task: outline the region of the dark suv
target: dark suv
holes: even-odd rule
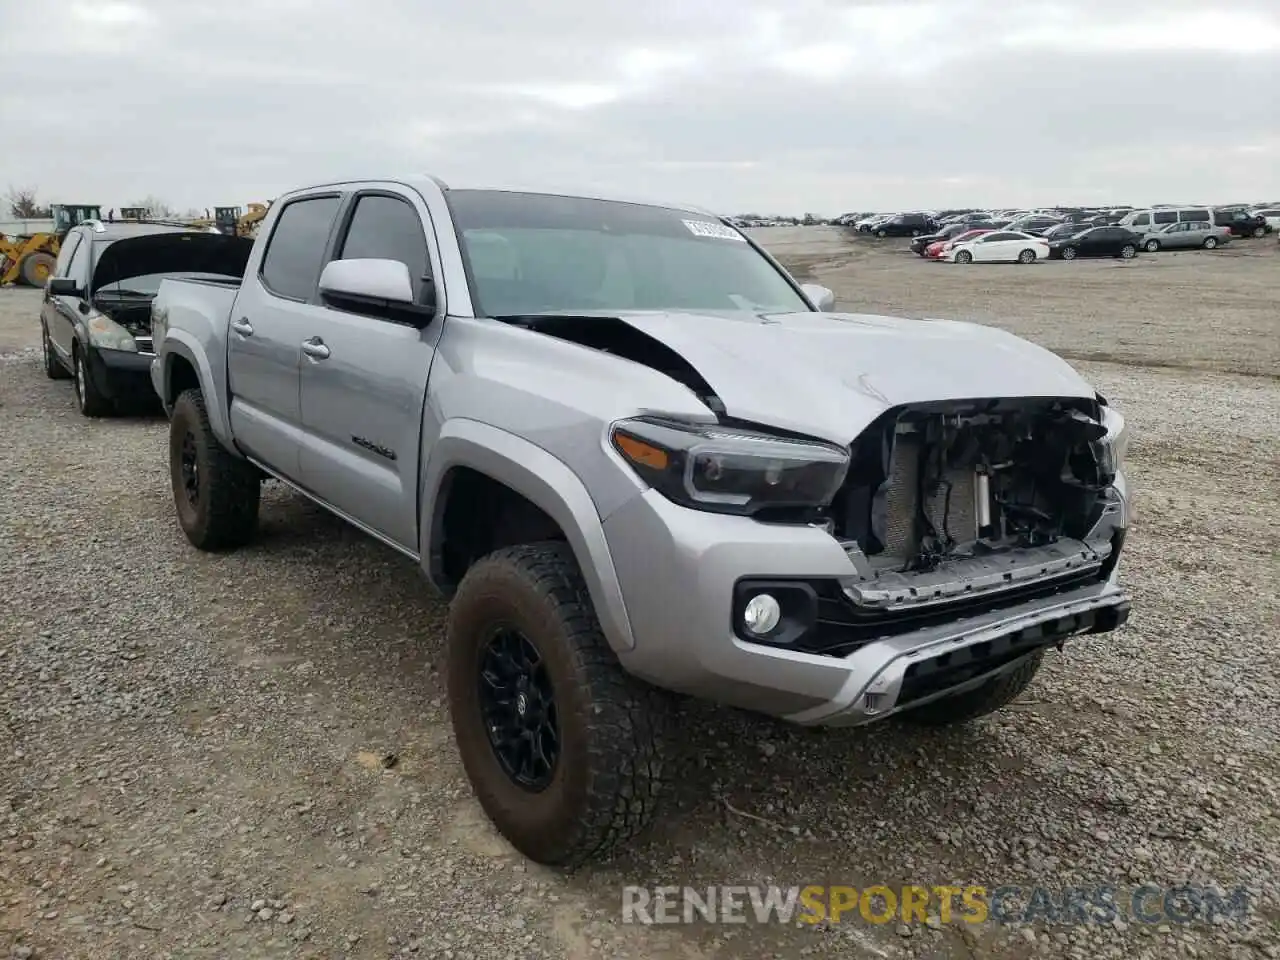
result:
[[[872,230],[875,236],[882,238],[887,237],[917,237],[922,235],[935,233],[938,228],[937,222],[928,215],[921,213],[904,213],[896,216],[875,226]]]
[[[1261,237],[1271,230],[1265,217],[1251,214],[1248,210],[1241,208],[1216,209],[1213,213],[1215,225],[1229,228],[1233,236],[1244,237]]]

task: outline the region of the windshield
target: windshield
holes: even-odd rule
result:
[[[594,311],[707,311],[800,312],[812,309],[782,273],[750,246],[741,234],[711,217],[662,207],[580,198],[509,192],[459,190],[446,193],[471,279],[473,299],[480,314],[497,316]]]

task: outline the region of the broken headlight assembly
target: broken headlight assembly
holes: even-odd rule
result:
[[[1129,429],[1124,417],[1109,406],[1103,405],[1102,410],[1102,425],[1108,430],[1103,440],[1111,450],[1112,465],[1115,470],[1122,468],[1129,440]]]
[[[817,508],[828,506],[843,482],[850,461],[847,449],[820,441],[792,439],[750,430],[711,424],[695,424],[644,417],[617,422],[611,430],[611,444],[643,480],[673,501],[695,509],[751,516],[763,510]]]

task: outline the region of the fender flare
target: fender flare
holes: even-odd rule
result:
[[[452,468],[467,467],[502,483],[540,508],[560,526],[578,562],[602,630],[614,651],[632,650],[635,644],[621,587],[604,532],[602,519],[585,485],[566,464],[542,448],[510,432],[465,417],[446,420],[424,466],[421,493],[420,556],[432,579],[439,547],[436,542],[445,503],[439,494]]]
[[[209,395],[216,392],[217,385],[207,358],[196,342],[181,330],[170,329],[166,333],[162,351],[162,384],[164,392],[160,399],[171,412],[173,399],[169,396],[172,373],[173,357],[180,357],[190,363],[196,371],[200,387],[208,399],[215,399]],[[233,441],[226,411],[220,402],[206,403],[206,409],[213,433],[229,451],[238,450]]]

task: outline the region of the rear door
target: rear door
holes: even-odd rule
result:
[[[444,322],[443,289],[431,278],[440,276],[430,218],[424,202],[415,192],[388,186],[359,190],[348,200],[333,247],[333,259],[393,259],[407,264],[419,303],[428,289],[435,290],[436,318],[422,329],[384,315],[325,308],[310,317],[304,334],[314,347],[304,355],[301,368],[301,398],[304,433],[301,451],[303,484],[318,497],[375,533],[411,553],[418,553],[418,492],[421,428],[428,375]]]
[[[246,452],[285,477],[300,483],[299,440],[302,430],[299,376],[302,341],[310,335],[317,318],[325,313],[317,298],[317,283],[342,202],[340,193],[306,195],[286,202],[274,222],[258,271],[247,274],[233,307],[228,338],[228,352],[232,430],[238,444]]]

